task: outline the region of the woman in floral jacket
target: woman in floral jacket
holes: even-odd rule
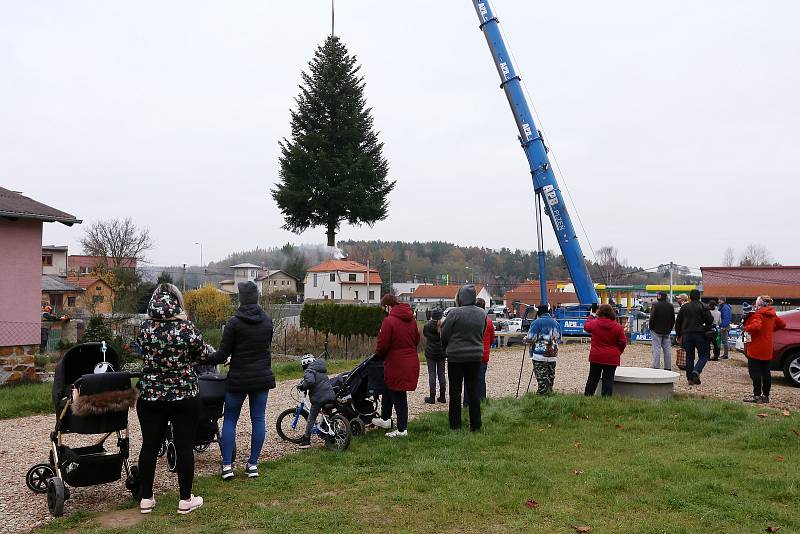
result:
[[[148,309],[148,318],[142,323],[138,341],[143,357],[142,377],[138,383],[140,394],[137,404],[137,411],[142,434],[142,445],[138,463],[141,479],[140,513],[151,513],[155,506],[153,484],[157,457],[168,422],[172,422],[180,496],[178,514],[186,514],[203,505],[202,497],[191,495],[194,472],[193,444],[202,408],[198,392],[198,380],[192,365],[201,359],[204,353],[204,345],[201,334],[187,318],[184,309],[183,298],[177,287],[167,283],[158,285],[151,298]]]

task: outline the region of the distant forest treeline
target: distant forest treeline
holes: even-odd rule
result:
[[[445,242],[343,241],[337,244],[349,259],[363,263],[369,261],[371,267],[379,270],[383,281],[383,292],[388,291],[390,272],[393,283],[412,281],[455,284],[467,281],[486,284],[493,295],[499,296],[525,280],[539,279],[536,252],[505,248],[497,249],[469,246],[460,246]],[[246,262],[253,263],[269,269],[282,269],[302,281],[308,268],[332,256],[331,248],[317,245],[287,245],[280,247],[237,252],[219,261],[209,263],[204,270],[197,267],[187,267],[187,287],[195,287],[203,280],[217,282],[232,275],[231,265]],[[625,284],[667,283],[669,279],[668,268],[644,268],[628,265],[614,247],[604,247],[595,251],[596,261],[587,260],[594,281],[598,283]],[[546,275],[549,280],[567,280],[569,276],[562,256],[549,250],[546,254]],[[674,283],[691,283],[700,280],[687,269],[675,265]],[[173,277],[180,282],[182,271],[172,268]]]

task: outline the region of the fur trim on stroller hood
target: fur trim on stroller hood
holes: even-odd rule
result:
[[[73,398],[72,411],[74,415],[80,416],[99,415],[111,412],[122,412],[127,411],[133,407],[137,400],[138,392],[135,388],[130,388],[126,390],[118,390],[110,391],[89,395],[76,395],[74,389]]]
[[[179,289],[172,284],[162,283],[155,290],[150,300],[148,307],[148,318],[157,321],[184,320],[188,320],[184,309],[183,298]]]

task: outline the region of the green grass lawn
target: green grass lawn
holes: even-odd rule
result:
[[[25,384],[17,386],[0,387],[0,420],[40,414],[53,413],[53,405],[51,397],[52,383],[41,383],[39,384]],[[300,379],[304,373],[299,362],[277,362],[272,366],[277,380]],[[358,364],[358,360],[330,360],[326,362],[329,373],[334,374],[353,368]]]
[[[351,449],[341,454],[315,449],[261,465],[262,478],[247,481],[241,475],[226,484],[214,477],[199,477],[193,490],[205,498],[206,506],[186,517],[176,515],[177,495],[159,495],[156,512],[124,532],[174,532],[213,533],[247,529],[251,532],[547,532],[575,532],[574,526],[591,526],[591,532],[671,533],[722,532],[762,532],[769,526],[781,527],[782,532],[800,532],[798,465],[800,451],[797,416],[786,417],[771,409],[767,418],[756,417],[758,410],[731,403],[690,398],[655,403],[561,395],[549,398],[530,396],[518,401],[505,399],[485,405],[483,432],[449,431],[445,413],[428,414],[411,421],[409,439],[389,440],[379,431],[354,440]],[[98,517],[80,512],[45,526],[44,531],[98,531]]]
[[[51,395],[52,383],[40,383],[30,384],[17,385],[0,387],[0,419],[7,419],[31,415],[52,413],[54,409]]]

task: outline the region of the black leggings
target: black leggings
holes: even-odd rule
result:
[[[480,429],[482,425],[481,418],[481,410],[479,394],[480,375],[481,361],[473,362],[448,362],[449,388],[450,397],[449,404],[449,423],[451,429],[459,429],[462,424],[461,420],[462,414],[461,396],[463,383],[469,405],[470,428],[474,431]]]
[[[748,358],[748,371],[753,383],[753,390],[754,396],[761,396],[763,391],[764,396],[769,397],[771,386],[771,361]]]
[[[395,391],[387,388],[381,399],[381,418],[387,420],[391,418],[392,406],[394,408],[397,420],[397,428],[400,432],[407,430],[408,418],[408,404],[406,391]]]
[[[590,363],[590,367],[589,374],[585,388],[585,396],[594,396],[598,383],[602,378],[601,392],[603,396],[611,396],[613,393],[613,385],[615,373],[617,366],[604,364]]]
[[[176,450],[178,480],[181,500],[190,499],[194,473],[194,460],[193,447],[202,406],[199,396],[176,401],[148,401],[140,398],[137,402],[137,412],[142,434],[142,446],[140,451],[138,467],[141,478],[141,498],[152,499],[156,463],[159,449],[164,439],[168,421],[172,422],[173,440]]]

